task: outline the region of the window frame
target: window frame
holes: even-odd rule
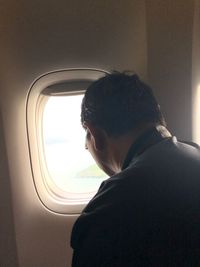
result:
[[[86,194],[77,194],[77,198],[70,198],[70,194],[67,195],[62,189],[49,185],[50,179],[47,179],[48,175],[48,170],[45,161],[43,142],[41,135],[42,118],[41,114],[49,95],[70,95],[84,93],[85,90],[76,90],[76,84],[78,80],[78,84],[87,82],[90,83],[104,76],[109,72],[97,69],[68,69],[48,73],[40,77],[34,82],[29,91],[26,110],[28,144],[29,144],[30,161],[35,189],[41,202],[47,209],[60,214],[79,214],[81,211],[88,202],[93,194],[92,195]],[[65,90],[63,84],[68,85],[75,84],[75,88],[71,90]]]

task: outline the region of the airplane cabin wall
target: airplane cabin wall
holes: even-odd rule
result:
[[[138,72],[141,76],[146,77],[146,43],[145,2],[140,0],[123,1],[84,1],[55,1],[39,0],[29,1],[25,0],[17,1],[2,1],[1,8],[0,24],[1,44],[0,55],[2,63],[0,67],[1,78],[0,97],[0,102],[5,140],[9,173],[5,176],[11,183],[5,185],[7,189],[12,191],[12,207],[9,206],[10,213],[13,212],[14,218],[10,215],[8,219],[15,226],[14,233],[11,228],[7,236],[16,241],[17,250],[13,244],[12,249],[17,254],[20,267],[69,267],[71,260],[70,238],[71,228],[76,216],[55,214],[44,207],[38,197],[34,185],[31,169],[27,136],[26,113],[26,105],[28,93],[32,84],[39,76],[52,71],[70,68],[95,68],[109,70],[115,69],[119,70],[132,69]],[[17,258],[15,265],[9,264],[8,260],[10,256],[9,250],[2,246],[5,262],[7,259],[7,267],[17,266]],[[0,158],[4,158],[4,153],[0,150]]]
[[[191,140],[192,138],[192,83],[192,65],[193,27],[194,5],[194,1],[188,0],[169,0],[165,1],[161,0],[146,1],[147,27],[147,45],[148,49],[147,70],[148,81],[152,86],[158,98],[169,128],[173,134],[182,140]]]
[[[0,32],[1,39],[0,50],[1,63],[0,70],[1,81],[0,88],[0,108],[2,120],[0,135],[0,160],[0,186],[1,204],[0,208],[1,222],[0,230],[4,232],[1,238],[0,248],[3,266],[10,267],[31,267],[69,267],[71,260],[71,250],[69,244],[71,227],[77,216],[59,215],[49,211],[41,204],[35,189],[31,169],[27,136],[26,113],[26,107],[28,92],[34,80],[45,73],[60,69],[75,68],[95,68],[109,70],[133,70],[152,85],[160,103],[170,129],[176,135],[182,139],[191,139],[192,133],[192,89],[193,23],[194,1],[188,0],[141,0],[113,1],[92,0],[80,1],[65,0],[57,1],[38,0],[30,1],[24,0],[18,1],[1,1]]]
[[[16,244],[14,225],[13,221],[12,202],[12,197],[10,185],[9,175],[9,171],[7,162],[8,160],[5,145],[5,141],[3,129],[2,118],[0,114],[0,266],[18,267]]]
[[[200,143],[200,125],[199,121],[200,115],[200,68],[200,2],[199,0],[195,0],[194,20],[193,29],[193,46],[192,63],[193,61],[192,68],[192,76],[193,84],[192,82],[193,92],[193,97],[192,101],[193,111],[193,140],[199,143]]]

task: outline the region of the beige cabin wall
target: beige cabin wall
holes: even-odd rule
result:
[[[0,231],[1,236],[0,247],[0,266],[13,267],[21,267],[70,267],[72,252],[70,248],[70,233],[75,217],[66,215],[59,215],[51,212],[44,207],[38,198],[34,185],[27,137],[26,108],[28,92],[34,80],[45,73],[61,69],[74,68],[93,68],[109,70],[132,70],[136,72],[153,87],[167,121],[170,130],[180,139],[191,140],[193,133],[193,111],[194,92],[192,88],[196,88],[199,78],[198,33],[197,18],[194,25],[194,11],[200,0],[140,0],[114,1],[90,0],[82,1],[66,0],[57,1],[39,0],[5,1],[1,1],[0,32],[1,39],[0,48],[0,56],[1,60],[0,71],[1,82],[0,87],[0,108],[1,112],[0,123],[0,211],[1,220]]]
[[[5,141],[1,113],[0,116],[0,266],[4,267],[18,267],[18,263],[16,245],[16,239],[14,223],[14,219],[12,205],[12,197],[10,183],[9,175],[9,171],[7,161],[8,160],[5,145]]]
[[[58,1],[39,0],[29,1],[25,0],[19,1],[13,0],[9,1],[1,1],[0,32],[1,39],[0,52],[1,63],[0,68],[1,83],[0,94],[0,106],[2,113],[2,125],[5,136],[4,143],[7,155],[6,162],[9,172],[0,174],[5,174],[3,189],[13,195],[7,201],[5,194],[3,198],[7,203],[9,216],[4,222],[8,221],[11,226],[7,232],[11,239],[11,243],[14,255],[18,255],[19,267],[71,267],[70,233],[75,217],[68,215],[59,215],[51,212],[43,206],[39,199],[34,185],[27,136],[26,113],[27,96],[32,83],[40,76],[48,72],[62,69],[75,68],[93,68],[109,70],[134,70],[146,79],[146,38],[145,5],[144,0],[129,0],[125,2],[121,0],[98,1],[88,0],[84,1],[64,0]],[[5,251],[4,260],[9,256],[9,252]],[[0,151],[0,159],[4,157],[4,153]],[[11,264],[5,267],[11,267],[16,266]]]
[[[200,2],[199,0],[195,0],[195,6],[193,24],[193,38],[192,69],[192,81],[193,93],[192,97],[193,115],[193,140],[199,143],[200,145]]]
[[[194,0],[146,0],[147,28],[147,63],[148,81],[153,87],[161,105],[161,108],[166,118],[169,128],[178,138],[186,140],[192,140],[192,53],[193,29]]]

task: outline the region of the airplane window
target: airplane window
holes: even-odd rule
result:
[[[101,182],[106,178],[105,173],[100,170],[97,166],[89,153],[85,148],[85,131],[82,127],[80,121],[80,108],[83,95],[71,95],[67,96],[53,96],[49,97],[44,108],[42,123],[42,131],[44,150],[46,166],[49,174],[49,177],[56,186],[66,192],[71,194],[71,197],[77,197],[77,194],[86,194],[90,193],[94,194],[100,185]]]
[[[84,92],[91,82],[105,75],[106,71],[93,69],[67,69],[48,73],[43,75],[33,82],[29,92],[27,104],[27,130],[29,145],[30,161],[33,177],[34,185],[41,204],[53,212],[64,214],[76,214],[80,212],[98,189],[102,181],[108,177],[99,169],[89,153],[85,148],[85,130],[81,127],[80,116],[81,103]]]

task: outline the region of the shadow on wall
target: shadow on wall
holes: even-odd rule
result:
[[[1,113],[0,114],[0,266],[13,267],[18,267],[17,250],[16,245],[14,225],[13,209],[11,193],[10,177],[9,176],[7,156],[5,146],[4,139],[3,125]]]

